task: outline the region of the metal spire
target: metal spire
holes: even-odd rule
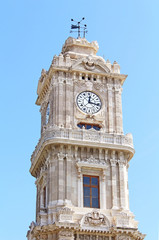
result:
[[[81,24],[81,23],[85,18],[84,17],[79,21],[78,22],[73,19],[70,20],[74,22],[77,24],[71,24],[71,29],[73,29],[69,32],[71,33],[78,32],[78,38],[82,37],[80,35],[82,31],[83,33],[83,38],[85,38],[85,34],[88,32],[87,29],[87,25],[85,24]],[[74,31],[74,29],[78,29],[78,31]]]

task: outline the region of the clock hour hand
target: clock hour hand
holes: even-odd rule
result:
[[[88,103],[92,103],[90,102],[91,96],[87,97],[89,98],[88,101]]]

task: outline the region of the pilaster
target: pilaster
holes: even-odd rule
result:
[[[113,108],[112,93],[112,86],[111,84],[107,84],[108,101],[108,127],[109,133],[113,133]],[[111,82],[111,79],[110,80]]]
[[[120,152],[119,157],[120,155],[120,158],[118,162],[119,168],[119,177],[120,193],[120,207],[123,209],[127,209],[126,200],[127,196],[126,191],[126,176],[125,167],[126,169],[125,163],[126,165],[124,158],[124,156],[123,152]]]
[[[65,155],[63,153],[63,146],[60,146],[60,151],[57,155],[58,159],[58,203],[56,204],[60,205],[63,205],[64,203],[64,159]]]
[[[61,127],[65,126],[64,125],[64,121],[63,117],[64,113],[64,101],[65,101],[63,97],[64,94],[63,89],[63,74],[64,74],[63,72],[59,72],[58,83],[58,88],[59,86],[58,93],[58,103],[59,107],[58,105],[59,110],[58,113],[59,111],[58,118],[59,116],[58,121],[58,125]]]
[[[68,73],[66,73],[66,92],[65,90],[66,94],[65,98],[66,110],[65,116],[66,118],[66,128],[70,128],[71,126],[71,115],[72,117],[71,110],[71,99],[73,99],[73,93],[71,88],[72,86],[72,79],[70,79],[70,74]]]
[[[117,183],[116,174],[116,170],[117,160],[115,158],[115,151],[113,151],[112,154],[112,159],[110,160],[111,168],[111,175],[112,191],[112,209],[116,209],[118,208],[117,205]]]
[[[72,172],[72,162],[73,156],[71,152],[71,146],[68,146],[67,150],[66,159],[66,179],[65,186],[66,190],[65,201],[66,203],[71,205],[71,196],[72,194],[71,187],[72,189],[71,185],[72,187],[71,181],[71,177],[72,177],[70,173]]]
[[[77,174],[78,180],[78,207],[82,207],[82,201],[83,197],[82,192],[82,178],[81,167],[78,167],[77,172],[78,176]]]

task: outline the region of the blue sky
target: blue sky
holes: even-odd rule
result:
[[[1,144],[1,172],[0,176],[1,188],[1,204],[0,233],[1,239],[6,240],[26,239],[26,232],[31,221],[35,219],[35,179],[29,174],[30,162],[30,157],[40,137],[40,118],[39,107],[35,105],[37,85],[42,68],[48,69],[54,55],[60,53],[63,43],[70,35],[71,17],[78,20],[85,16],[88,27],[87,41],[97,40],[100,48],[98,54],[113,62],[115,60],[120,64],[122,73],[129,75],[123,87],[123,110],[124,132],[133,134],[136,153],[130,163],[129,172],[130,207],[139,222],[139,230],[147,235],[146,240],[158,239],[159,219],[159,162],[158,157],[159,139],[159,82],[158,78],[159,60],[159,2],[155,0],[128,0],[113,1],[101,0],[60,1],[46,0],[6,0],[1,2],[0,13],[0,64],[1,92],[0,96],[1,108],[0,128]]]

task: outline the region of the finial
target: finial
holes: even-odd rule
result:
[[[81,23],[85,18],[84,17],[79,21],[78,22],[73,19],[70,20],[74,22],[77,24],[71,24],[71,29],[75,30],[73,29],[78,29],[78,31],[73,31],[71,30],[70,33],[78,32],[78,38],[82,37],[80,35],[81,32],[83,32],[83,38],[85,38],[85,34],[88,32],[87,29],[87,25],[85,24],[81,24]]]

